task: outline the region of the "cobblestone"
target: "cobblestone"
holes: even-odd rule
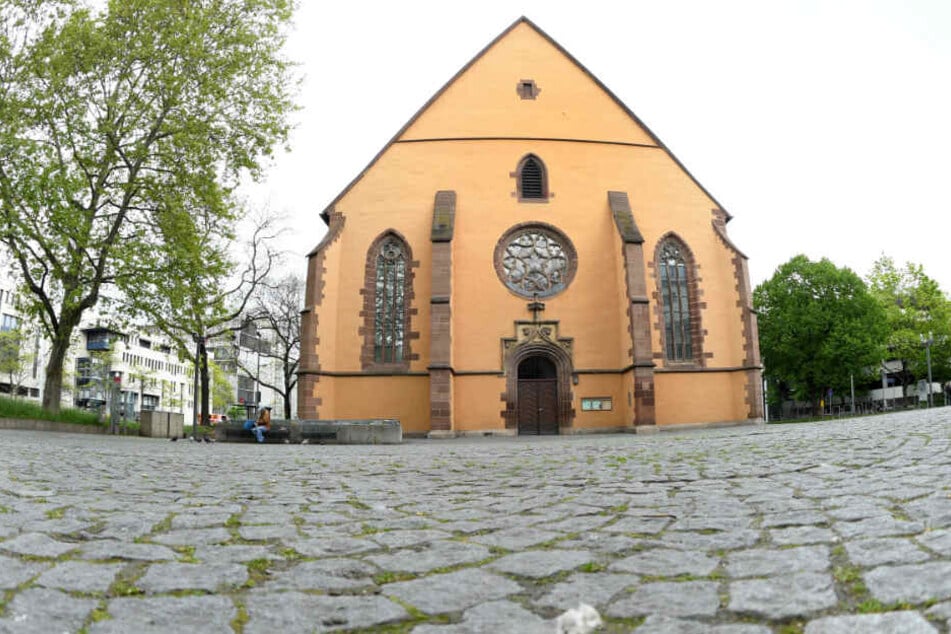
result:
[[[554,617],[581,602],[595,606],[605,620],[604,633],[749,634],[868,632],[951,633],[951,407],[858,419],[656,434],[426,441],[410,440],[399,446],[254,446],[9,431],[0,432],[0,632],[61,632],[110,633],[394,631],[427,634],[554,632]]]

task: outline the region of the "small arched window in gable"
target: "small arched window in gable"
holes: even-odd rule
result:
[[[516,172],[518,193],[519,199],[523,201],[547,201],[549,195],[548,186],[547,171],[542,161],[536,156],[531,154],[522,159]]]
[[[659,252],[658,268],[664,324],[665,356],[669,361],[688,361],[693,359],[693,354],[688,273],[686,261],[678,242],[668,238],[662,245]]]

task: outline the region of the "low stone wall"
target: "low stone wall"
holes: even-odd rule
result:
[[[67,433],[98,434],[106,434],[110,431],[108,425],[86,425],[29,419],[18,419],[0,418],[0,429],[5,429]]]
[[[276,420],[272,421],[271,430],[265,433],[265,443],[346,444],[398,444],[402,442],[402,433],[400,421],[391,419],[363,419],[359,420],[312,420],[294,421]],[[243,428],[243,423],[228,423],[215,426],[215,440],[221,442],[257,442],[253,433]]]
[[[265,443],[276,444],[283,444],[291,442],[300,443],[299,432],[295,432],[295,421],[273,420],[269,431],[264,434]],[[243,423],[220,423],[214,427],[215,441],[220,442],[257,442],[255,436],[251,431],[244,429]]]
[[[301,439],[310,442],[320,442],[340,444],[398,444],[402,442],[402,431],[400,421],[393,419],[362,419],[360,420],[306,420],[300,421],[301,433]]]

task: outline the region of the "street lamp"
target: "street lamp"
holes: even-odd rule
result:
[[[926,350],[926,355],[928,378],[928,388],[927,397],[928,407],[932,408],[932,380],[931,363],[930,348],[934,341],[932,332],[929,332],[927,339],[922,335],[920,335],[921,344]]]

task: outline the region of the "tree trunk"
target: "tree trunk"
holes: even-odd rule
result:
[[[291,419],[291,402],[290,400],[292,388],[285,379],[285,388],[283,394],[282,394],[284,406],[284,419],[287,420]]]
[[[210,397],[207,349],[203,342],[200,346],[200,366],[201,388],[201,406],[200,425],[209,425],[209,403]]]
[[[67,332],[60,332],[52,343],[49,360],[46,369],[42,406],[44,410],[54,413],[59,412],[61,404],[63,373],[63,367],[71,338],[72,326]]]

